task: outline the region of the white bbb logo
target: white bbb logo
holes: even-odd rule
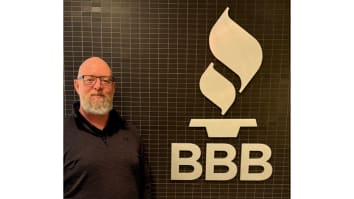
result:
[[[229,8],[226,8],[213,27],[210,32],[209,39],[209,44],[212,54],[219,60],[240,77],[241,83],[239,94],[244,90],[261,66],[262,60],[262,49],[258,41],[229,17],[228,12]],[[268,179],[272,174],[272,166],[268,161],[271,156],[271,150],[269,146],[261,143],[243,143],[241,147],[240,180],[247,181],[262,181]],[[205,180],[212,180],[223,181],[233,179],[237,173],[237,166],[233,161],[236,156],[236,150],[234,146],[226,143],[206,143],[206,155]],[[236,98],[236,90],[233,84],[218,72],[214,67],[214,63],[211,62],[201,77],[199,83],[202,94],[221,109],[221,115],[225,114],[233,104]],[[198,161],[201,155],[201,150],[196,144],[190,143],[172,143],[171,148],[171,180],[194,180],[199,178],[203,171],[202,166]],[[209,137],[236,138],[241,127],[257,127],[256,119],[191,119],[188,127],[205,127]],[[263,167],[263,171],[259,173],[249,173],[249,166],[258,166]],[[216,173],[214,170],[215,166],[224,166],[228,168],[228,171],[223,173]],[[179,168],[182,165],[192,166],[194,170],[191,172],[181,172]],[[261,151],[263,156],[255,158],[250,158],[251,151]],[[180,151],[191,151],[192,157],[180,157]],[[216,151],[224,151],[227,155],[221,158],[215,157]]]

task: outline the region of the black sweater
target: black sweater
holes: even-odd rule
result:
[[[143,156],[143,152],[138,132],[133,126],[123,120],[116,111],[112,110],[109,116],[109,120],[106,127],[102,130],[98,129],[89,123],[79,112],[79,103],[75,103],[73,107],[73,116],[64,120],[64,198],[87,199],[121,199],[150,198],[150,185],[146,162]]]

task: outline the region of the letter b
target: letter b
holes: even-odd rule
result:
[[[189,143],[172,143],[171,146],[171,180],[194,180],[200,177],[202,173],[202,166],[197,160],[200,158],[201,154],[200,148],[197,145]],[[183,165],[192,166],[194,170],[191,172],[180,172],[180,165]],[[192,155],[191,157],[180,157],[180,152],[182,151],[189,151],[193,154]]]
[[[272,174],[272,169],[273,171],[271,164],[267,161],[270,159],[271,155],[271,151],[270,147],[264,144],[242,144],[241,163],[241,165],[240,180],[245,181],[262,181],[268,179]],[[258,166],[263,167],[263,171],[259,173],[250,173],[249,171],[249,167],[251,166]],[[253,151],[257,151],[262,152],[262,156],[258,158],[250,158],[250,152]]]
[[[207,144],[206,163],[206,180],[215,180],[220,181],[229,180],[235,177],[237,173],[237,167],[235,163],[231,161],[233,161],[236,155],[236,150],[232,145],[228,144],[223,144],[220,143],[216,144]],[[216,165],[222,166],[226,166],[228,168],[228,172],[218,173],[214,172],[214,169]],[[215,152],[217,151],[221,151],[226,152],[226,157],[220,158],[215,158]]]

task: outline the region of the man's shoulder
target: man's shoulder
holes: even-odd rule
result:
[[[133,123],[129,121],[125,121],[124,129],[123,127],[122,130],[127,132],[131,134],[139,139],[140,139],[140,133],[138,129]]]
[[[136,128],[136,124],[135,126],[134,123],[130,121],[125,121],[125,126],[126,128],[134,131],[138,131],[137,126]]]
[[[68,134],[71,134],[72,132],[77,130],[78,128],[76,123],[74,117],[70,116],[64,118],[64,127],[63,125],[64,134],[65,138]]]
[[[64,129],[67,127],[69,127],[73,125],[74,123],[75,125],[75,120],[73,116],[69,115],[69,116],[64,117]]]

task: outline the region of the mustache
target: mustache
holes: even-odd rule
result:
[[[101,95],[106,96],[106,94],[105,94],[101,91],[96,91],[98,92],[93,92],[89,94],[92,95]]]
[[[100,96],[104,99],[108,100],[112,100],[113,96],[113,94],[111,95],[106,93],[102,91],[95,91],[91,92],[88,96]]]

